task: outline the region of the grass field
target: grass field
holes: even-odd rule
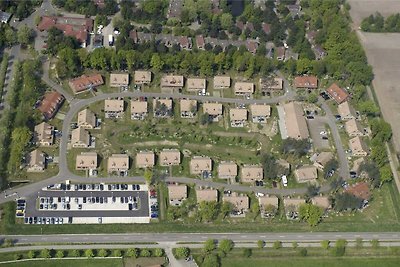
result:
[[[319,266],[328,267],[378,267],[382,266],[387,267],[395,267],[399,266],[400,257],[386,258],[332,258],[328,259],[314,258],[291,258],[287,259],[279,258],[254,258],[256,259],[248,258],[236,258],[228,257],[221,260],[222,267],[244,267],[248,266],[267,267],[291,267],[295,264],[296,267],[321,267]]]
[[[53,260],[43,260],[33,261],[21,262],[5,264],[1,264],[1,266],[10,267],[51,267],[55,266],[60,267],[68,267],[72,266],[77,267],[99,267],[97,266],[106,267],[120,267],[124,266],[123,259],[75,259],[71,260],[63,259],[60,260],[57,259]]]

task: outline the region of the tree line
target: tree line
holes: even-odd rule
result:
[[[373,14],[363,19],[361,23],[361,30],[367,32],[400,32],[400,15],[399,13],[390,15],[386,19],[378,12],[374,14]]]

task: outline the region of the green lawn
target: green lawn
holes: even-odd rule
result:
[[[10,267],[51,267],[55,266],[60,267],[69,267],[73,265],[75,267],[99,267],[97,266],[106,267],[116,267],[123,266],[123,259],[86,259],[77,259],[69,260],[65,259],[59,260],[58,259],[52,260],[43,260],[33,261],[21,262],[5,264],[1,264],[1,266]]]
[[[331,258],[327,259],[315,258],[279,258],[237,258],[227,257],[221,260],[222,267],[243,267],[247,266],[268,267],[291,267],[295,264],[296,267],[322,267],[376,267],[395,267],[399,266],[400,257],[386,258]]]

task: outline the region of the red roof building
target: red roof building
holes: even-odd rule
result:
[[[257,42],[252,40],[248,40],[246,43],[246,47],[250,53],[251,52],[253,54],[255,54],[257,52],[258,44]]]
[[[205,41],[203,36],[201,35],[197,35],[196,38],[196,44],[198,49],[204,50],[205,49],[204,45],[205,47]]]
[[[38,108],[38,109],[43,115],[45,120],[49,120],[54,117],[58,110],[61,106],[65,99],[64,96],[59,93],[54,91],[55,92],[50,92],[45,94]]]
[[[359,198],[364,200],[368,200],[371,196],[371,194],[369,186],[366,182],[360,182],[362,183],[358,183],[352,186],[349,186],[346,190],[346,192]]]
[[[294,82],[294,86],[297,88],[316,89],[318,88],[318,81],[317,77],[313,76],[296,76]]]
[[[262,23],[262,28],[265,33],[266,34],[270,34],[271,32],[271,25],[267,23]]]
[[[248,23],[247,21],[245,26],[247,30],[248,28],[251,32],[255,30],[254,27],[253,23],[249,22]]]
[[[131,30],[129,34],[129,36],[133,41],[135,44],[138,43],[139,39],[138,41],[138,34],[136,30]]]
[[[78,94],[83,92],[91,88],[101,85],[105,84],[104,83],[102,76],[99,74],[93,74],[89,76],[83,75],[79,77],[73,79],[69,81],[69,85],[75,94]]]
[[[191,38],[190,38],[186,36],[182,36],[179,38],[179,42],[181,49],[185,49],[188,50],[192,49],[192,42]]]
[[[335,83],[333,83],[326,91],[330,97],[334,99],[338,104],[340,104],[344,102],[348,99],[350,95],[347,92],[347,91],[342,88],[341,88]]]
[[[89,33],[93,30],[93,19],[83,18],[64,17],[48,16],[43,16],[40,22],[37,27],[39,31],[47,31],[51,28],[55,27],[60,30],[63,31],[64,35],[69,36],[75,37],[79,41],[81,42],[83,47],[85,47],[87,42]]]

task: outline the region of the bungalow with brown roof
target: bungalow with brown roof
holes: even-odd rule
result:
[[[198,49],[203,50],[205,49],[205,41],[203,35],[197,35],[196,38],[196,44]]]
[[[221,103],[203,103],[203,113],[206,113],[213,119],[211,120],[217,123],[222,116],[223,112],[223,107]]]
[[[357,116],[356,112],[352,106],[350,105],[349,101],[346,101],[338,105],[338,113],[341,117],[342,120],[346,120],[355,119]]]
[[[316,167],[311,165],[305,165],[296,169],[294,173],[296,178],[299,183],[311,182],[315,182],[318,177],[318,172]]]
[[[139,42],[138,33],[136,29],[134,29],[130,31],[129,34],[129,38],[132,39],[134,44],[137,44]]]
[[[98,163],[98,156],[96,152],[81,152],[81,154],[76,156],[76,170],[93,170],[97,169]]]
[[[371,196],[371,192],[368,183],[364,182],[360,182],[346,188],[345,192],[349,193],[350,194],[363,200],[369,200]]]
[[[83,75],[79,77],[69,80],[69,85],[72,90],[75,94],[79,94],[92,89],[96,87],[104,84],[103,77],[99,74],[92,74],[90,75]]]
[[[365,135],[364,134],[364,130],[360,123],[353,118],[345,122],[345,129],[347,133],[350,137],[361,136]]]
[[[192,39],[189,37],[185,36],[181,36],[179,39],[179,44],[181,49],[187,50],[191,50],[192,48]]]
[[[160,162],[160,166],[175,166],[180,164],[181,162],[181,154],[179,150],[175,149],[165,149],[160,152],[159,157]]]
[[[104,103],[106,104],[104,106],[105,118],[120,118],[123,116],[124,112],[124,100],[120,99],[106,99]]]
[[[183,203],[181,202],[187,199],[187,186],[185,185],[170,184],[168,187],[169,204],[173,206],[179,206]]]
[[[233,206],[233,210],[231,210],[237,214],[242,214],[248,211],[249,207],[249,197],[246,195],[240,195],[235,192],[234,192],[230,195],[224,195],[222,201],[223,199],[223,202],[231,203]]]
[[[214,76],[213,83],[213,88],[216,89],[225,89],[230,87],[231,85],[231,78],[228,76]]]
[[[206,88],[206,79],[202,78],[188,78],[187,81],[187,91],[191,92],[204,91]]]
[[[284,105],[283,108],[284,112],[285,132],[281,131],[282,139],[291,138],[298,140],[305,139],[309,138],[309,133],[306,121],[303,115],[303,109],[300,103],[295,102],[291,102]]]
[[[181,99],[180,102],[180,108],[181,118],[193,118],[197,112],[197,100],[183,99]]]
[[[238,173],[238,167],[236,163],[232,162],[222,161],[218,166],[218,177],[221,179],[235,179]]]
[[[150,151],[140,151],[140,152],[136,154],[136,168],[150,168],[154,166],[155,164],[155,156],[154,152]]]
[[[254,55],[256,54],[259,44],[259,43],[253,40],[247,40],[246,43],[246,47],[248,51]]]
[[[280,61],[286,60],[285,59],[285,47],[277,47],[276,50],[276,59]]]
[[[274,77],[269,77],[267,78],[260,78],[259,82],[261,91],[262,92],[264,96],[265,95],[270,92],[276,90],[283,90],[283,80],[282,78]]]
[[[234,91],[235,95],[249,95],[254,93],[254,83],[248,82],[236,82],[234,86]]]
[[[363,157],[367,156],[369,154],[369,150],[367,146],[360,136],[357,136],[349,140],[349,147],[352,152],[352,156]]]
[[[326,165],[329,161],[333,159],[333,153],[331,152],[320,152],[315,159],[314,163],[313,164],[315,167],[322,171],[324,171],[324,169]]]
[[[271,112],[271,108],[269,105],[263,104],[252,104],[251,103],[250,108],[252,119],[252,121],[255,123],[267,123],[267,119],[270,118]]]
[[[65,99],[65,97],[59,93],[54,91],[53,92],[49,92],[45,94],[42,100],[39,105],[38,109],[42,114],[45,120],[49,120],[53,118],[63,103]]]
[[[147,116],[148,112],[148,102],[145,100],[136,99],[132,99],[130,103],[131,105],[131,119],[134,120],[142,120]]]
[[[119,172],[127,172],[129,169],[129,156],[126,154],[112,154],[108,159],[107,165],[107,169],[108,173]]]
[[[218,191],[215,189],[197,189],[196,191],[196,195],[197,203],[206,202],[217,202],[218,200]]]
[[[42,122],[34,127],[33,140],[36,144],[36,145],[43,146],[50,146],[54,144],[54,126],[51,125],[45,122]]]
[[[316,76],[311,76],[305,75],[307,76],[299,76],[295,77],[294,82],[294,86],[298,89],[317,89],[318,87],[318,80]]]
[[[184,85],[184,77],[180,75],[164,75],[161,79],[161,92],[166,93],[180,92],[182,89]]]
[[[241,168],[241,181],[247,183],[252,183],[256,181],[259,181],[264,179],[263,173],[263,169],[261,166],[251,165],[246,165]]]
[[[271,33],[271,24],[270,24],[263,22],[262,24],[262,28],[265,34],[267,34],[267,35]]]
[[[311,202],[312,204],[321,208],[325,210],[327,210],[331,208],[331,204],[328,197],[324,196],[313,196],[315,197],[311,198]]]
[[[278,203],[279,201],[277,197],[275,196],[270,196],[266,195],[268,196],[261,196],[258,198],[260,210],[261,217],[266,218],[270,218],[275,216],[278,210]]]
[[[173,114],[173,104],[172,99],[167,98],[165,99],[153,99],[153,109],[154,117],[162,118],[167,117],[171,117]]]
[[[299,209],[301,205],[306,203],[305,199],[297,198],[284,198],[283,201],[284,206],[286,213],[286,217],[293,220],[298,218],[299,213]]]
[[[212,170],[212,162],[211,158],[207,157],[199,156],[195,156],[191,159],[190,164],[190,174],[195,175],[200,175],[206,173],[210,173]]]
[[[36,149],[28,154],[28,163],[27,172],[44,172],[46,165],[45,154],[37,149]]]
[[[340,104],[348,100],[350,96],[345,89],[341,88],[335,83],[333,83],[326,91],[329,96],[336,101],[337,104]]]
[[[118,73],[111,73],[110,76],[110,87],[127,87],[129,84],[129,74],[127,73],[120,74]]]
[[[91,138],[89,132],[83,128],[77,128],[71,131],[71,146],[74,148],[86,148],[90,146],[91,144]]]
[[[149,71],[135,71],[134,74],[134,83],[137,84],[147,84],[151,83],[152,77],[152,73]]]
[[[96,117],[95,115],[90,109],[86,108],[78,113],[78,115],[77,126],[86,129],[92,129],[96,127]]]
[[[239,108],[231,108],[230,111],[230,117],[231,127],[244,127],[245,124],[247,120],[247,109]]]

